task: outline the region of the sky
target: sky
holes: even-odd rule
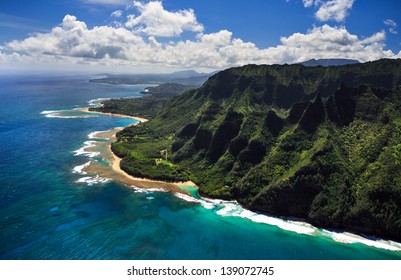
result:
[[[191,69],[207,72],[248,64],[273,64],[296,63],[315,58],[343,58],[356,59],[363,62],[386,58],[401,58],[401,1],[397,0],[192,0],[165,0],[161,1],[131,0],[20,0],[16,1],[0,0],[0,72],[47,71],[70,71],[138,73],[170,72]]]

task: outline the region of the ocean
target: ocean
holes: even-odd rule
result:
[[[347,234],[318,229],[303,223],[274,218],[247,211],[234,202],[208,201],[198,197],[195,190],[188,187],[192,196],[152,190],[144,190],[125,185],[109,178],[82,173],[82,166],[91,161],[96,161],[107,166],[108,162],[99,151],[85,152],[85,148],[97,141],[107,141],[93,137],[95,131],[105,131],[135,123],[134,119],[96,114],[88,114],[73,109],[97,105],[103,98],[141,98],[140,92],[145,86],[108,85],[88,82],[89,76],[48,77],[38,76],[10,76],[0,76],[0,259],[173,259],[206,259],[210,260],[233,259],[401,259],[401,245],[397,243],[362,238]]]

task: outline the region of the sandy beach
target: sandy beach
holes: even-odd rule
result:
[[[114,116],[128,118],[132,118],[138,120],[140,122],[145,122],[149,121],[148,119],[136,116],[123,115],[123,114],[108,113],[95,111],[90,111],[88,106],[83,108],[78,108],[75,110],[86,112],[84,113],[101,114],[110,116]]]
[[[94,138],[104,139],[108,139],[111,141],[103,142],[95,142],[90,146],[84,149],[87,152],[92,152],[99,149],[103,151],[101,155],[110,162],[110,166],[104,166],[95,161],[93,161],[88,165],[83,168],[84,172],[96,174],[100,176],[112,179],[130,186],[147,189],[155,189],[155,188],[178,193],[188,194],[188,192],[180,188],[180,186],[196,186],[193,182],[189,181],[185,182],[168,182],[143,178],[134,177],[121,169],[120,164],[122,159],[114,154],[111,149],[111,143],[116,141],[116,134],[124,128],[115,128],[108,131],[97,132],[90,135]],[[88,113],[101,114],[135,119],[139,121],[137,124],[148,121],[148,119],[120,114],[102,113],[101,112],[89,111],[89,108],[81,108],[77,109]]]
[[[168,191],[181,192],[187,193],[179,188],[179,186],[185,185],[189,185],[196,186],[193,182],[190,181],[186,182],[172,182],[174,183],[162,181],[149,179],[145,178],[140,178],[130,175],[120,168],[120,163],[122,159],[117,156],[112,152],[110,144],[108,147],[111,154],[113,158],[112,159],[111,166],[114,171],[119,174],[131,180],[135,183],[133,184],[138,187],[150,188],[154,188],[156,184],[159,188],[162,188]],[[137,184],[140,183],[139,185]]]

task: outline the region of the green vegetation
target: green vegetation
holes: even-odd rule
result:
[[[138,98],[122,99],[124,98],[117,99],[113,99],[102,102],[102,107],[94,108],[89,108],[90,111],[94,111],[106,113],[122,114],[132,116],[140,116],[146,118],[151,118],[155,116],[159,110],[163,107],[167,100],[167,97],[161,96],[147,96],[144,98]]]
[[[164,83],[157,86],[151,87],[147,87],[143,93],[148,94],[159,95],[166,96],[170,96],[180,94],[188,90],[198,88],[199,86],[190,85],[186,85],[175,83]]]
[[[151,107],[144,99],[107,101],[100,110],[107,111],[112,105],[115,112],[149,116],[152,121],[124,129],[117,135],[118,141],[112,145],[113,151],[122,158],[121,168],[136,176],[167,180],[192,180],[200,186],[199,193],[205,196],[237,200],[247,208],[269,214],[302,218],[320,227],[341,228],[401,240],[401,60],[382,60],[374,62],[336,67],[305,67],[301,65],[246,66],[225,70],[211,77],[202,87],[168,99],[153,99]],[[134,102],[145,102],[143,109]]]

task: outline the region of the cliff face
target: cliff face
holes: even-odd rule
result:
[[[212,197],[236,199],[247,208],[270,214],[302,218],[322,227],[346,228],[401,240],[401,89],[401,60],[383,60],[375,62],[337,67],[306,67],[299,65],[247,66],[225,70],[213,76],[200,88],[175,97],[167,101],[158,110],[150,122],[136,127],[127,128],[118,135],[118,142],[113,145],[113,149],[123,155],[122,168],[134,175],[170,180],[179,179],[192,179],[199,185],[201,194]],[[166,146],[169,150],[170,160],[155,165],[155,159]]]
[[[319,98],[309,104],[298,124],[287,132],[260,164],[252,168],[235,186],[233,190],[239,201],[249,208],[266,213],[304,218],[320,227],[347,228],[371,234],[384,235],[399,240],[401,236],[400,218],[401,210],[401,166],[398,161],[401,137],[400,114],[400,90],[394,92],[380,90],[366,86],[355,88],[342,88],[324,102]]]

